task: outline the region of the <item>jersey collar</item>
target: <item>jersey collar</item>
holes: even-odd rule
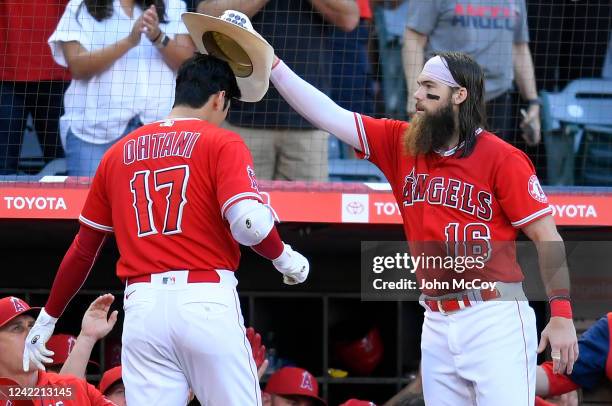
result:
[[[458,150],[462,149],[465,143],[466,142],[461,142],[461,143],[450,149],[445,151],[441,150],[435,150],[434,152],[442,157],[448,157],[454,155]],[[482,133],[483,129],[478,127],[475,131],[475,135],[477,136]]]

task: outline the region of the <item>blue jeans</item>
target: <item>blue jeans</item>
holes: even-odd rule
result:
[[[95,144],[84,141],[77,137],[69,128],[66,138],[66,161],[67,171],[69,176],[78,176],[93,177],[96,171],[100,161],[106,152],[117,140],[104,144]],[[123,133],[119,139],[143,125],[139,117],[135,115],[128,123]]]

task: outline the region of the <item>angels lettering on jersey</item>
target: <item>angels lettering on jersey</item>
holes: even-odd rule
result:
[[[462,212],[476,217],[482,220],[487,221],[491,220],[493,213],[492,208],[493,196],[489,191],[483,190],[477,190],[475,186],[461,180],[439,176],[431,176],[427,173],[415,173],[415,168],[413,167],[409,174],[405,176],[402,194],[402,206],[407,207],[422,203],[434,205],[441,205],[458,210]]]

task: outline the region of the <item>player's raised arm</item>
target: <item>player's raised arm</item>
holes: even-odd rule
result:
[[[74,345],[61,369],[60,374],[64,375],[68,374],[85,379],[87,366],[95,344],[109,333],[113,328],[117,320],[118,314],[118,310],[112,311],[109,318],[110,307],[114,300],[113,294],[104,294],[95,299],[89,306],[82,319],[81,330]]]
[[[275,57],[275,63],[272,69],[271,80],[279,92],[292,108],[315,126],[332,134],[353,147],[361,151],[356,121],[354,113],[339,106],[325,94],[301,78],[279,59]]]

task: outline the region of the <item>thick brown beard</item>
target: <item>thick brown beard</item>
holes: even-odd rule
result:
[[[453,136],[456,127],[452,107],[449,102],[446,106],[433,113],[426,113],[414,115],[404,135],[404,146],[409,155],[427,154],[435,150],[442,149]]]

